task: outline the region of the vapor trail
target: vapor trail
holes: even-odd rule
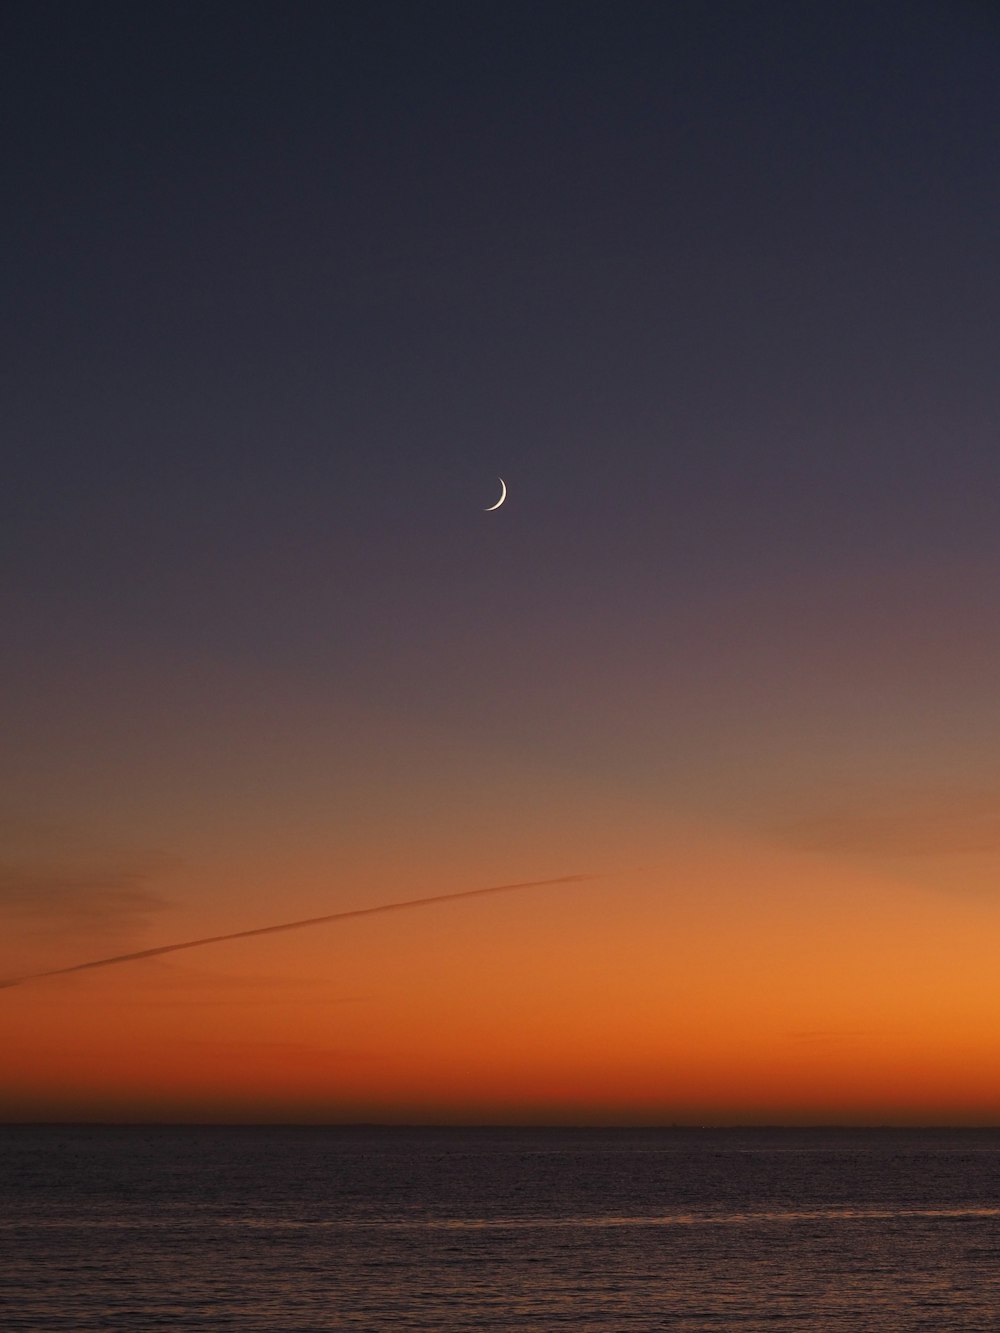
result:
[[[424,907],[443,902],[529,888],[581,882],[598,877],[591,875],[569,875],[550,879],[513,883],[347,910],[330,914],[155,947],[0,981],[0,988],[8,988],[31,981],[129,962],[218,943],[324,924],[345,919]]]

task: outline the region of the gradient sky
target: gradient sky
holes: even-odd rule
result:
[[[509,3],[7,5],[2,36],[5,167],[0,598],[3,697],[0,788],[0,979],[303,918],[523,881],[595,877],[218,944],[0,989],[0,1119],[1000,1122],[1000,374],[1000,21],[988,3]]]

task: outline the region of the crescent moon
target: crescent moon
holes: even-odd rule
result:
[[[496,503],[492,506],[487,507],[483,512],[491,512],[499,508],[505,501],[507,494],[507,487],[502,477],[499,477],[502,489],[500,497]]]

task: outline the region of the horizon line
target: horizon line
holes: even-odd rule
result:
[[[224,1120],[77,1119],[69,1120],[0,1120],[0,1130],[15,1128],[172,1128],[225,1129],[319,1129],[458,1130],[604,1131],[608,1130],[670,1132],[797,1131],[922,1132],[1000,1132],[1000,1123],[861,1123],[835,1121],[802,1123],[776,1122],[736,1122],[720,1124],[702,1124],[694,1122],[652,1122],[615,1121],[582,1123],[537,1121],[363,1121],[262,1120],[258,1121]]]

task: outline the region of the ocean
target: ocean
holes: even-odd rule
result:
[[[399,1330],[617,1333],[635,1330],[846,1333],[922,1330],[996,1333],[1000,1326],[1000,1130],[580,1129],[309,1127],[0,1126],[0,1328],[5,1333],[94,1330],[277,1333],[348,1329],[388,1333]]]

